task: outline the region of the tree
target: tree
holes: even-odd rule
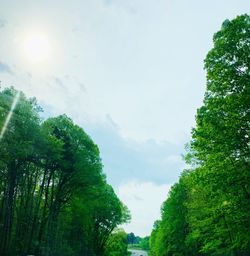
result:
[[[133,232],[129,233],[127,236],[128,244],[136,244],[136,238]]]
[[[127,234],[121,229],[117,229],[119,230],[115,230],[109,237],[105,247],[105,256],[125,256],[129,255],[128,253],[127,238]]]
[[[35,99],[27,99],[22,92],[18,92],[13,88],[7,88],[0,92],[0,127],[6,127],[6,120],[8,120],[8,126],[0,140],[0,234],[1,238],[0,245],[0,255],[7,256],[12,256],[33,254],[41,256],[76,256],[80,255],[97,256],[103,255],[106,243],[113,230],[120,224],[129,220],[130,216],[128,210],[117,197],[111,186],[107,184],[105,176],[102,171],[102,165],[98,148],[87,134],[68,117],[63,115],[42,121],[39,116],[41,109],[37,104]],[[16,101],[15,109],[11,106]]]
[[[199,255],[196,248],[193,246],[187,245],[186,240],[188,236],[189,232],[189,225],[187,219],[187,207],[186,205],[188,193],[187,179],[189,178],[188,173],[184,172],[181,177],[178,183],[173,186],[170,191],[167,200],[163,203],[161,211],[161,221],[157,221],[154,226],[151,236],[150,241],[150,251],[152,256],[164,256],[195,255]]]
[[[200,179],[200,183],[206,190],[203,198],[211,205],[206,214],[207,218],[204,219],[203,226],[206,221],[211,228],[211,223],[208,219],[212,220],[213,225],[219,225],[220,229],[213,229],[203,245],[203,251],[211,253],[214,251],[220,251],[224,256],[231,253],[243,255],[247,254],[250,247],[250,236],[249,229],[250,217],[249,213],[250,187],[249,160],[250,152],[249,148],[250,122],[250,84],[249,80],[250,58],[248,53],[250,50],[250,17],[247,15],[242,15],[231,21],[226,20],[223,24],[221,29],[214,37],[214,47],[208,54],[205,61],[205,67],[207,71],[207,90],[205,95],[204,104],[197,112],[197,125],[192,134],[191,148],[193,156],[201,166],[196,172]]]
[[[10,255],[12,246],[11,245],[11,239],[16,220],[14,215],[16,202],[17,202],[20,191],[18,187],[19,182],[28,182],[28,176],[24,181],[24,177],[26,174],[26,170],[29,165],[33,169],[34,156],[38,153],[38,149],[34,147],[40,140],[40,131],[39,127],[40,123],[40,119],[38,114],[40,110],[34,99],[27,99],[23,93],[21,93],[15,109],[13,110],[11,118],[5,133],[0,142],[1,144],[0,150],[1,162],[1,189],[0,230],[0,235],[2,238],[0,242],[0,251],[2,256]],[[7,118],[11,110],[11,106],[18,93],[14,88],[7,88],[0,93],[0,127],[4,127]],[[30,204],[30,199],[27,197],[24,204]],[[31,189],[29,192],[33,192]]]
[[[148,251],[149,251],[149,236],[145,236],[147,237],[143,237],[140,242],[140,244],[139,244],[142,249]]]
[[[171,190],[162,210],[162,217],[153,230],[150,239],[150,248],[152,256],[175,255],[222,255],[230,256],[239,255],[250,255],[250,176],[249,169],[250,151],[250,65],[250,16],[242,15],[231,21],[227,20],[223,23],[221,30],[214,35],[214,46],[208,54],[205,60],[205,68],[207,72],[207,87],[203,105],[198,109],[196,117],[196,126],[192,131],[192,138],[186,158],[187,163],[191,164],[190,169]]]
[[[130,214],[126,206],[122,204],[114,192],[112,187],[110,185],[106,184],[101,191],[97,191],[97,195],[98,201],[96,200],[93,201],[95,209],[93,216],[94,224],[93,233],[95,246],[95,251],[96,255],[102,255],[104,252],[105,245],[108,239],[112,232],[117,226],[130,220]]]

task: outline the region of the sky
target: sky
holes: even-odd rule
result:
[[[134,233],[141,236],[149,235],[155,220],[160,218],[160,206],[167,197],[169,189],[178,179],[182,170],[186,167],[182,157],[185,152],[185,145],[190,139],[190,133],[195,124],[196,109],[201,106],[206,84],[206,76],[203,66],[203,61],[212,44],[213,34],[220,29],[222,22],[226,19],[230,19],[250,11],[250,2],[245,0],[211,0],[207,1],[193,0],[82,0],[64,1],[0,0],[0,78],[2,87],[13,85],[31,97],[35,96],[44,110],[44,118],[66,113],[91,136],[100,149],[105,172],[109,183],[113,186],[120,199],[127,205],[131,212],[132,220],[130,224],[124,226],[125,231]]]

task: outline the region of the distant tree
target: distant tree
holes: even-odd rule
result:
[[[135,244],[136,242],[136,238],[133,232],[132,232],[128,234],[127,235],[128,244]]]

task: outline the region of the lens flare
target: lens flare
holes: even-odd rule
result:
[[[18,90],[17,94],[16,94],[14,99],[10,110],[5,121],[0,134],[0,139],[1,141],[7,129],[9,123],[13,114],[14,109],[15,109],[20,97],[20,93]]]

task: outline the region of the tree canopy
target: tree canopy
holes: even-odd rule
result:
[[[0,127],[7,126],[0,142],[0,255],[4,256],[27,255],[31,254],[45,256],[53,256],[60,255],[65,256],[88,255],[99,256],[104,255],[106,243],[114,229],[120,224],[128,221],[130,217],[128,209],[118,198],[111,186],[107,184],[105,176],[102,170],[102,164],[98,148],[87,134],[68,117],[63,115],[42,120],[40,116],[41,109],[35,99],[28,99],[22,92],[18,92],[13,88],[7,88],[0,91]],[[16,96],[19,95],[15,109],[11,109]],[[9,114],[9,122],[6,122]]]
[[[197,111],[196,120],[196,126],[192,131],[192,137],[186,157],[187,163],[191,164],[191,168],[183,173],[178,183],[173,186],[166,201],[162,207],[162,216],[160,221],[156,222],[150,240],[152,256],[203,255],[250,255],[250,166],[249,162],[250,158],[250,58],[250,17],[245,14],[230,21],[226,20],[222,25],[222,29],[213,36],[214,45],[207,55],[205,62],[205,68],[207,72],[207,87],[203,104]]]

